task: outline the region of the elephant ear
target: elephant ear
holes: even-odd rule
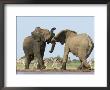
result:
[[[57,34],[54,38],[57,42],[59,42],[63,45],[65,42],[66,36],[66,32],[67,31],[63,30]]]
[[[32,38],[36,41],[38,42],[43,41],[45,42],[45,39],[42,34],[39,33],[35,31],[33,31],[32,33],[31,31]]]
[[[46,40],[42,34],[40,34],[40,39],[41,41],[46,42]]]

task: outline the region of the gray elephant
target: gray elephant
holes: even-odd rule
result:
[[[37,69],[45,69],[46,67],[45,68],[43,58],[46,45],[46,41],[48,45],[51,41],[51,39],[56,35],[52,32],[57,28],[52,28],[50,31],[46,29],[43,29],[39,27],[36,27],[34,31],[32,33],[31,31],[31,36],[26,37],[24,40],[23,44],[23,48],[25,55],[26,58],[25,63],[25,69],[29,69],[29,65],[32,60],[35,59],[37,64]]]
[[[53,37],[51,41],[52,45],[50,52],[51,54],[53,51],[56,43],[54,42],[59,42],[63,45],[65,43],[64,49],[64,53],[63,62],[61,69],[66,70],[66,65],[68,57],[69,52],[73,53],[75,56],[79,57],[81,64],[79,67],[79,69],[90,69],[90,65],[88,64],[86,59],[88,58],[92,51],[94,47],[94,44],[91,38],[86,34],[85,33],[81,34],[77,34],[77,32],[66,29],[67,30],[64,30],[60,32],[54,37]]]

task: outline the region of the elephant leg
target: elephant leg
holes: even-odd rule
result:
[[[69,49],[65,47],[63,59],[62,67],[61,68],[62,70],[66,70],[66,64],[68,59]]]
[[[39,59],[36,55],[34,58],[34,61],[35,59],[34,66],[35,68],[40,69],[41,67],[39,63]]]
[[[37,69],[41,69],[41,67],[39,63],[37,65]]]
[[[44,64],[42,59],[38,59],[37,69],[42,69],[42,68]],[[43,67],[43,69],[44,69],[44,68]]]
[[[47,67],[45,66],[44,65],[44,59],[43,61],[44,54],[46,43],[43,43],[42,47],[41,45],[41,51],[40,49],[41,55],[41,61],[40,59],[41,63],[40,61],[41,65],[41,69],[45,69]]]
[[[31,58],[29,54],[27,57],[26,55],[25,65],[25,69],[29,69],[29,65],[31,61]]]
[[[44,55],[46,44],[44,41],[40,48],[40,49],[41,54],[42,60]]]
[[[47,67],[43,65],[45,64],[44,63],[43,59],[38,59],[38,62],[37,69],[45,69]]]
[[[37,67],[37,69],[45,69],[46,67],[46,66],[38,64]]]
[[[34,40],[33,43],[34,41],[33,46],[33,50],[35,57],[36,62],[38,62],[37,67],[37,69],[45,69],[46,67],[44,65],[43,59],[45,48],[46,43],[42,41],[38,41]],[[36,38],[39,39],[41,40],[41,37]]]
[[[42,50],[41,51],[41,55],[42,65],[44,65],[44,60],[43,60],[45,48]]]
[[[37,70],[38,69],[44,69],[42,68],[43,66],[43,62],[42,58],[38,58]]]
[[[44,62],[39,52],[37,55],[37,57],[36,61],[38,61],[37,68],[38,69],[45,69],[47,67],[44,66]]]
[[[91,69],[91,67],[87,62],[85,59],[83,62],[83,69]]]
[[[83,66],[81,59],[80,60],[81,64],[80,65],[78,68],[78,70],[80,70],[84,67]]]
[[[78,56],[79,58],[81,63],[80,68],[80,69],[84,69],[89,68],[89,65],[86,60],[87,59],[86,56],[86,49],[78,49]]]

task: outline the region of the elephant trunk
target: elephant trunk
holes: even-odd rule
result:
[[[52,46],[50,51],[48,52],[52,53],[54,49],[56,42],[56,41],[53,37],[51,41]]]
[[[55,27],[50,30],[50,34],[47,40],[47,44],[48,44],[52,41],[51,40],[55,35],[54,31],[56,28]]]
[[[55,35],[54,31],[56,28],[55,27],[50,30],[51,35],[52,39]]]

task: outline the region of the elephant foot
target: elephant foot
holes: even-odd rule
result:
[[[83,70],[92,70],[91,67],[85,67],[84,65]]]
[[[66,70],[66,62],[63,62],[61,69],[62,70]]]
[[[37,68],[38,69],[42,68],[41,67],[38,63]]]
[[[37,67],[37,69],[45,69],[47,67],[43,65],[42,66],[38,64]]]
[[[83,69],[83,66],[81,65],[76,69],[81,70]]]
[[[25,69],[29,69],[29,66],[27,65],[25,65]]]
[[[91,67],[89,65],[82,63],[78,68],[78,70],[91,70]]]
[[[88,64],[83,64],[83,69],[85,69],[90,70],[91,68],[92,67]]]
[[[25,69],[30,69],[26,67],[25,67]]]
[[[43,65],[41,68],[41,69],[45,69],[47,67]]]

